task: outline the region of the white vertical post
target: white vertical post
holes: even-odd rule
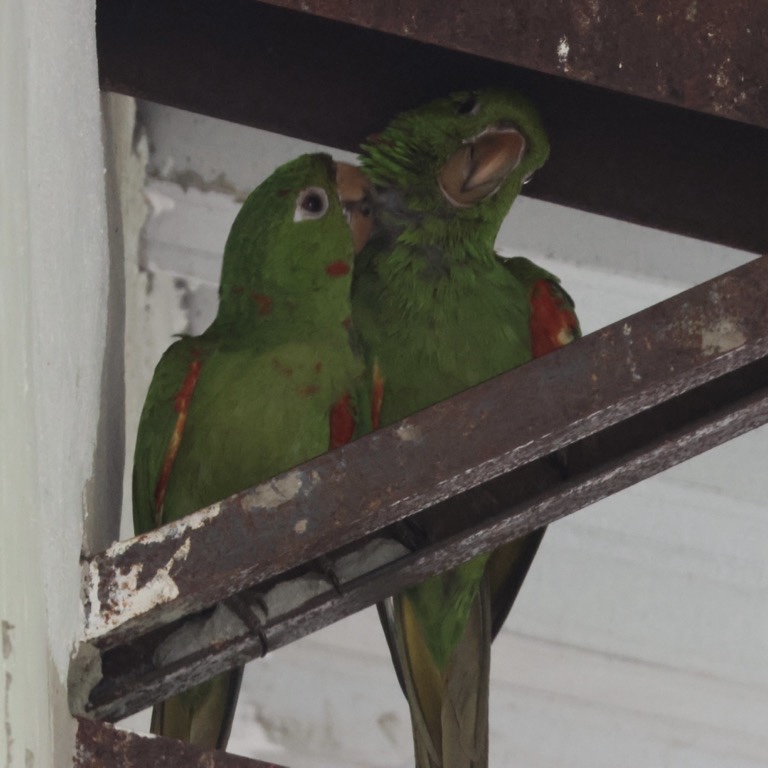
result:
[[[66,685],[69,657],[82,625],[79,556],[83,544],[84,518],[91,537],[108,538],[111,498],[119,504],[119,473],[110,467],[122,464],[122,455],[111,455],[112,430],[120,431],[121,410],[113,411],[109,384],[115,372],[106,345],[121,344],[122,301],[111,296],[101,126],[96,58],[94,0],[3,0],[0,7],[0,526],[0,764],[5,768],[71,766],[75,727],[69,714]]]

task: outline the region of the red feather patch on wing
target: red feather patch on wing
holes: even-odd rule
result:
[[[345,393],[331,408],[330,417],[330,438],[329,449],[337,448],[350,442],[354,434],[356,425],[355,416],[353,411],[349,394]]]
[[[164,459],[155,489],[154,496],[155,509],[154,513],[156,526],[160,526],[162,522],[163,505],[171,472],[182,440],[189,408],[203,362],[197,356],[190,364],[188,372],[180,388],[174,397],[174,408],[178,415]]]
[[[371,417],[373,429],[378,429],[380,425],[382,407],[384,395],[384,379],[377,360],[375,360],[373,370],[372,383]]]
[[[538,358],[568,344],[579,336],[579,326],[575,313],[556,284],[545,279],[536,282],[531,291],[530,300],[531,306],[530,329],[533,358]]]

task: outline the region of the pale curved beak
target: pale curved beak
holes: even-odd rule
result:
[[[480,134],[467,142],[449,158],[438,173],[438,182],[441,190],[448,202],[457,207],[468,207],[493,195],[512,171],[518,167],[524,156],[526,148],[526,141],[523,135],[514,128],[505,126],[491,126]]]
[[[373,227],[373,207],[372,202],[373,188],[368,179],[359,168],[343,162],[336,162],[336,182],[339,198],[342,204],[353,239],[355,254],[359,253],[367,242],[371,235]]]

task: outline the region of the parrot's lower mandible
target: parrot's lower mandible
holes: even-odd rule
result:
[[[254,485],[345,442],[368,427],[370,410],[363,385],[364,362],[350,341],[350,289],[354,254],[367,240],[371,227],[367,182],[360,171],[321,154],[303,156],[279,168],[248,197],[233,224],[224,251],[217,318],[201,336],[180,338],[166,351],[155,369],[138,429],[133,476],[134,523],[137,534],[153,529]],[[243,669],[228,672],[154,707],[152,731],[214,749],[226,747]]]
[[[375,425],[387,425],[568,342],[580,335],[572,303],[555,278],[526,260],[501,260],[493,250],[498,231],[521,187],[547,159],[550,147],[535,109],[525,98],[504,89],[457,93],[400,115],[363,147],[362,164],[378,193],[377,225],[368,244],[357,257],[353,285],[353,320],[366,344],[373,389]],[[543,535],[542,529],[405,591],[379,608],[396,670],[411,709],[417,768],[486,768],[488,761],[488,701],[490,646],[516,596]]]

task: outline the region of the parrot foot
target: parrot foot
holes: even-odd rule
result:
[[[333,561],[326,556],[323,555],[316,558],[313,562],[314,569],[328,582],[339,596],[343,595],[341,583],[334,569]]]
[[[269,648],[267,638],[263,628],[262,620],[256,613],[251,606],[248,601],[241,596],[236,594],[226,599],[224,603],[243,623],[251,633],[258,637],[262,649],[261,656],[265,656]],[[265,617],[268,615],[268,610],[267,605],[263,598],[258,593],[249,598],[258,605],[259,609],[263,611]]]

